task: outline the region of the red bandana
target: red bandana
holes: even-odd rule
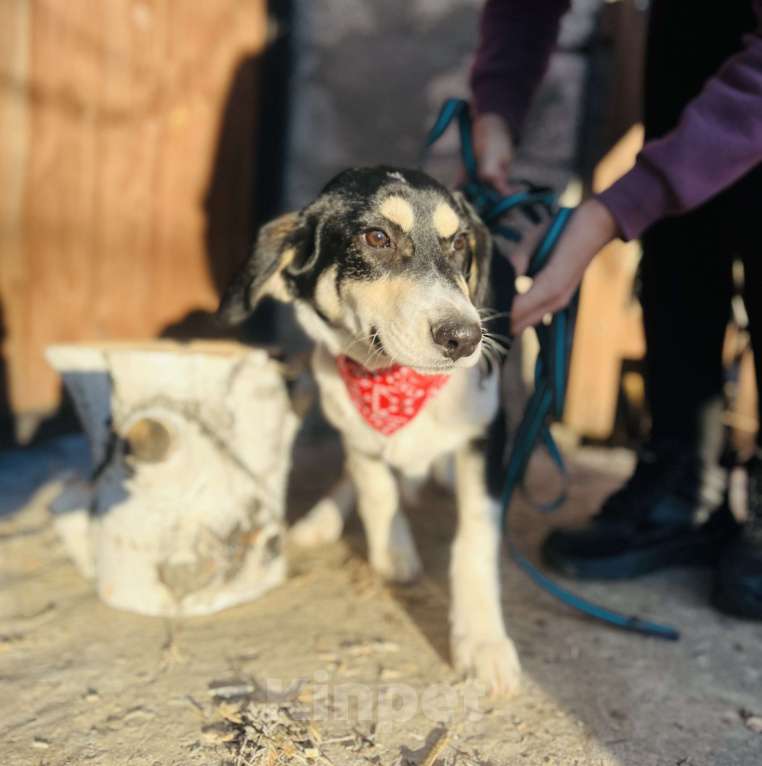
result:
[[[449,375],[426,375],[404,366],[398,364],[379,370],[371,371],[346,356],[339,356],[336,361],[338,370],[345,384],[350,397],[365,421],[374,429],[387,436],[391,435],[415,418],[427,401],[439,391],[449,379]]]

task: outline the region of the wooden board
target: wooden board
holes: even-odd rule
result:
[[[637,242],[626,243],[616,240],[605,247],[587,269],[582,285],[571,362],[569,384],[563,421],[578,434],[600,439],[609,437],[613,428],[619,389],[622,360],[641,358],[645,351],[640,305],[633,295],[633,283],[639,259],[639,247]],[[637,125],[631,128],[597,167],[594,178],[594,190],[599,191],[608,187],[631,168],[643,141],[643,126]]]
[[[59,402],[59,382],[41,354],[46,345],[56,342],[154,336],[195,308],[212,309],[218,300],[215,280],[228,273],[250,241],[257,91],[256,62],[264,47],[267,26],[265,0],[108,0],[16,0],[0,4],[0,219],[0,301],[7,335],[2,351],[6,362],[11,406],[15,412],[50,410]]]

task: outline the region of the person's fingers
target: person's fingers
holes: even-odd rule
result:
[[[587,267],[595,255],[617,235],[616,223],[606,208],[594,198],[582,204],[575,212],[560,240],[549,264],[536,277],[530,289],[524,294],[516,297],[511,314],[512,332],[516,334],[537,323],[547,314],[556,312],[567,305],[581,281]]]
[[[556,305],[562,298],[560,291],[556,291],[555,286],[542,279],[538,276],[528,291],[522,295],[517,295],[514,301],[511,314],[512,326],[512,331],[515,336],[528,327],[532,326],[541,320],[546,313],[554,310]]]
[[[510,187],[508,182],[509,166],[509,162],[507,158],[494,154],[487,153],[480,162],[479,167],[479,175],[481,179],[491,184],[500,194],[506,195],[510,194]]]
[[[508,180],[509,172],[509,165],[503,164],[502,169],[495,169],[490,167],[485,170],[485,166],[483,162],[479,164],[478,177],[483,181],[490,184],[502,195],[507,196],[515,192],[518,188],[511,185]],[[465,169],[461,168],[456,176],[455,187],[464,186],[468,179]]]
[[[551,262],[535,279],[527,292],[515,298],[511,314],[512,332],[517,335],[525,329],[538,323],[546,314],[556,312],[567,305],[581,279],[584,267],[579,268],[570,258],[565,258],[563,252],[558,252],[559,258]]]
[[[520,236],[521,241],[507,245],[504,249],[515,270],[518,275],[524,274],[528,268],[529,260],[546,232],[550,222],[550,214],[542,212],[540,223],[534,223],[519,213],[510,214],[503,219],[506,225],[515,230]]]
[[[571,293],[557,298],[547,298],[540,303],[535,305],[524,313],[521,320],[512,320],[511,329],[512,334],[516,336],[521,334],[524,330],[537,325],[547,317],[556,313],[567,306],[571,297]],[[524,296],[517,296],[517,300]]]
[[[491,175],[488,179],[499,193],[504,196],[512,194],[510,185],[508,181],[508,169],[506,165],[505,169],[497,173]]]
[[[513,144],[508,126],[502,117],[494,113],[484,113],[476,116],[473,127],[474,135],[474,147],[478,164],[478,174],[481,179],[489,183],[497,189],[499,193],[506,195],[510,193],[510,187],[508,180],[513,153]]]

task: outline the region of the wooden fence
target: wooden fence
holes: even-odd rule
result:
[[[249,242],[252,211],[258,68],[267,33],[266,0],[3,0],[0,4],[0,350],[5,367],[7,407],[14,412],[49,411],[59,403],[59,382],[42,357],[43,347],[53,342],[154,336],[194,309],[212,310],[217,300],[217,288]]]

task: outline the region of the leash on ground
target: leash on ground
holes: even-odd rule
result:
[[[524,480],[531,455],[538,444],[542,444],[561,473],[564,485],[558,497],[536,507],[543,512],[553,512],[566,501],[567,473],[563,459],[550,431],[549,421],[562,418],[579,290],[577,290],[566,308],[554,314],[549,325],[541,324],[534,328],[538,337],[539,351],[535,367],[534,390],[528,401],[510,450],[501,498],[502,526],[507,547],[515,563],[540,587],[566,605],[604,623],[626,630],[668,640],[679,640],[679,632],[674,628],[618,612],[590,601],[566,589],[544,574],[519,551],[508,531],[508,513],[515,490],[524,488]],[[539,221],[537,208],[543,208],[552,215],[548,229],[530,258],[526,276],[533,278],[546,266],[573,212],[571,208],[557,207],[555,194],[550,189],[523,182],[524,190],[503,197],[492,187],[479,179],[472,138],[472,123],[468,103],[460,99],[447,99],[426,139],[423,158],[453,122],[457,122],[460,135],[460,151],[467,178],[460,189],[493,233],[515,242],[522,238],[519,232],[501,222],[502,217],[515,208],[534,221]]]

